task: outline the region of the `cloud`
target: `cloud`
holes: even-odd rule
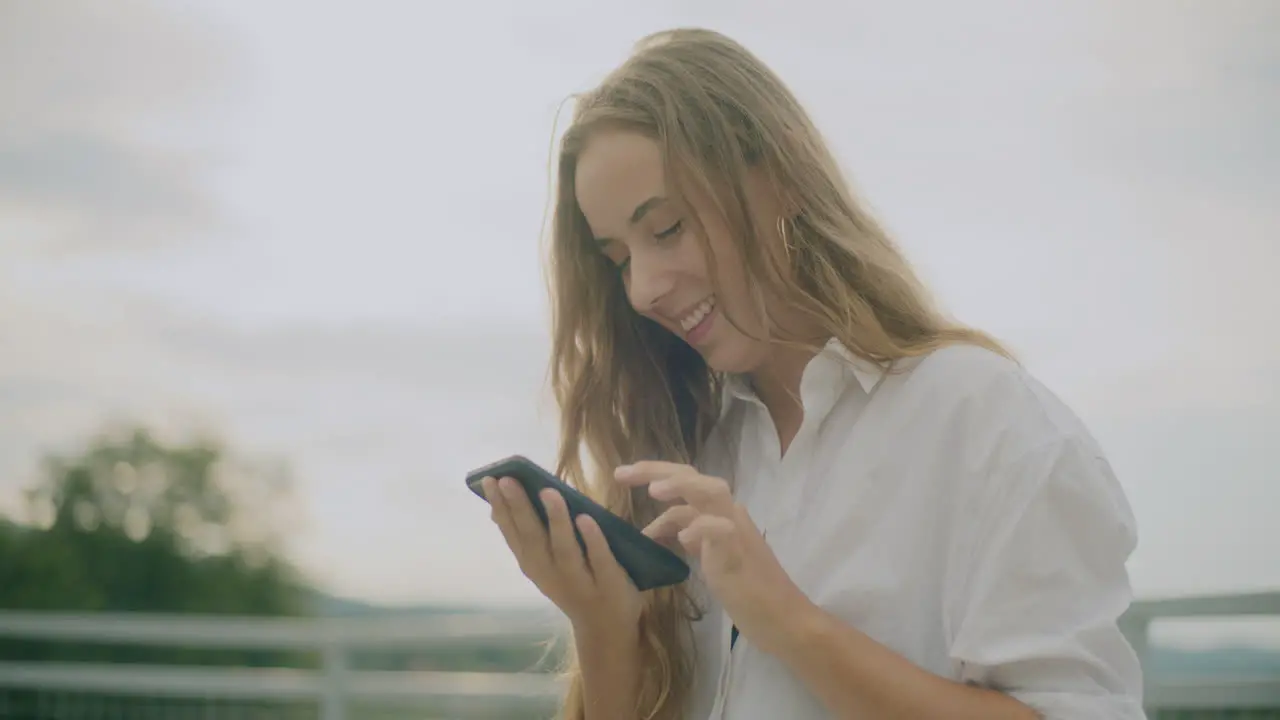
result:
[[[8,211],[38,218],[46,231],[27,235],[27,242],[42,242],[51,251],[62,252],[146,248],[176,240],[189,239],[212,227],[218,220],[216,210],[201,184],[199,169],[192,158],[109,138],[69,134],[19,146],[0,147],[0,194]]]
[[[112,4],[110,12],[90,0],[43,3],[0,0],[0,66],[8,70],[0,75],[0,194],[6,250],[49,255],[144,248],[191,239],[214,226],[218,214],[201,181],[209,161],[200,140],[238,87],[233,53],[222,31],[197,14],[182,11],[180,4],[128,0]]]
[[[1280,31],[1280,6],[1268,0],[1233,0],[1217,3],[1166,3],[1149,0],[1136,3],[1111,3],[1094,8],[1087,38],[1096,67],[1090,82],[1104,92],[1095,94],[1088,125],[1095,154],[1147,181],[1231,195],[1259,206],[1268,205],[1280,187],[1280,137],[1273,131],[1280,123],[1280,48],[1273,40]]]

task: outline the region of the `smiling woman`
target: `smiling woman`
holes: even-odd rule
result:
[[[1074,414],[982,332],[951,322],[936,310],[897,247],[853,198],[821,136],[786,86],[742,46],[709,30],[677,30],[646,37],[629,60],[580,100],[562,143],[552,243],[553,382],[563,417],[558,472],[652,535],[679,543],[697,571],[687,584],[641,594],[628,584],[592,521],[570,517],[561,499],[547,495],[548,533],[535,521],[530,504],[509,482],[486,482],[496,520],[527,576],[570,617],[576,646],[564,714],[570,720],[634,718],[1141,718],[1141,678],[1136,656],[1116,626],[1131,597],[1125,564],[1135,542],[1133,515],[1099,448]],[[571,521],[583,533],[586,557],[572,540]]]

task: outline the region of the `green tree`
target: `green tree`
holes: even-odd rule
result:
[[[27,494],[32,524],[0,521],[0,608],[35,610],[171,612],[260,615],[300,615],[309,613],[311,592],[281,556],[279,539],[293,501],[288,474],[281,469],[236,459],[217,440],[201,439],[184,443],[164,443],[140,428],[122,435],[99,437],[77,456],[47,458],[41,479]],[[116,648],[109,659],[123,659],[133,653]],[[63,657],[66,653],[50,651],[34,655]],[[93,651],[94,659],[108,659]]]

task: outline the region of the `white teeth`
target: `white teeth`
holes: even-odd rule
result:
[[[714,297],[709,297],[701,303],[687,316],[681,322],[682,330],[687,332],[699,324],[715,306],[715,302]]]

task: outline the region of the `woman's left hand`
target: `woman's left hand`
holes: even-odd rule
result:
[[[786,573],[743,506],[734,501],[728,483],[722,479],[703,475],[687,465],[656,461],[644,461],[618,468],[615,473],[616,481],[629,486],[647,485],[654,500],[672,505],[644,530],[645,534],[656,539],[676,537],[689,555],[697,558],[708,585],[737,627],[740,633],[765,652],[780,652],[791,635],[788,624],[810,603]]]

